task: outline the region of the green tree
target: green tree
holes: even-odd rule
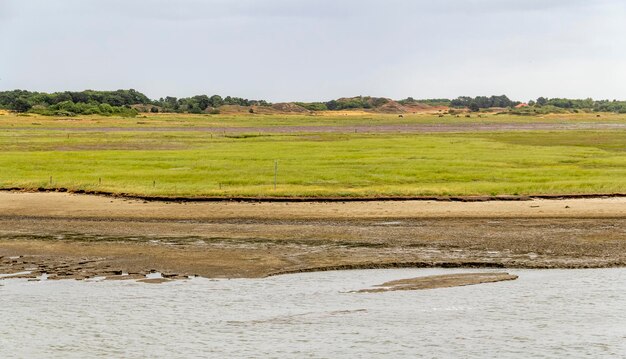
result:
[[[536,104],[539,106],[545,106],[548,102],[548,100],[547,99],[543,97],[539,97],[536,101]]]
[[[18,98],[14,101],[13,105],[13,109],[17,112],[21,113],[29,111],[32,107],[32,106],[26,99],[22,98]]]
[[[197,95],[199,96],[194,96],[193,99],[197,104],[200,110],[204,111],[206,108],[210,106],[211,102],[208,96],[204,95]]]
[[[218,95],[212,95],[209,100],[211,108],[212,107],[217,108],[223,105],[224,103],[224,101],[222,97]]]

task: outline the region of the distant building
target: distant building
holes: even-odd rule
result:
[[[521,103],[517,105],[514,107],[518,109],[521,108],[528,107],[530,106],[526,103]]]

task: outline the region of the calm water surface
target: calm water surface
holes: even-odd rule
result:
[[[521,277],[516,281],[434,290],[359,294],[346,292],[365,288],[390,280],[435,274],[473,272],[468,270],[420,269],[402,269],[309,273],[254,280],[217,280],[199,279],[155,285],[132,282],[98,282],[58,281],[30,282],[19,280],[0,280],[0,358],[86,358],[90,357],[177,358],[203,357],[350,358],[360,357],[499,358],[626,357],[626,269],[578,270],[509,270]]]

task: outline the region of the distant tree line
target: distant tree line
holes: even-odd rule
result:
[[[294,103],[311,111],[335,111],[353,109],[371,109],[379,107],[389,102],[389,99],[376,97],[364,96],[359,96],[357,97],[336,99],[325,102],[311,102],[309,103],[301,102]]]
[[[594,100],[590,98],[584,99],[550,98],[540,97],[538,99],[529,101],[528,105],[537,112],[547,113],[552,112],[559,112],[559,110],[581,110],[599,112],[605,112],[626,113],[626,101],[608,100]],[[463,96],[452,100],[443,99],[423,100],[414,100],[410,98],[398,101],[403,104],[408,103],[424,103],[432,105],[443,105],[447,103],[450,107],[457,108],[467,108],[473,111],[479,111],[480,109],[497,108],[513,108],[522,102],[510,100],[506,95],[488,97],[484,96],[472,97]],[[519,111],[524,112],[524,110]]]
[[[330,110],[361,109],[359,108],[366,109],[377,108],[389,102],[389,100],[385,98],[370,97],[359,96],[352,98],[344,98],[330,101],[326,103],[326,107]]]
[[[102,115],[136,116],[138,112],[136,108],[143,108],[153,112],[178,112],[201,113],[210,108],[215,109],[225,105],[254,106],[270,106],[271,104],[263,100],[250,100],[242,98],[228,96],[224,98],[218,95],[209,96],[201,95],[186,98],[166,97],[155,101],[133,89],[128,90],[106,91],[89,90],[78,92],[69,91],[52,93],[36,92],[17,90],[0,92],[0,108],[18,112],[31,112],[46,115],[68,116],[97,114]]]
[[[414,99],[413,97],[409,97],[407,98],[402,100],[396,101],[399,103],[403,105],[410,105],[423,104],[431,106],[450,106],[451,100],[449,99]]]
[[[593,100],[592,98],[582,99],[577,99],[555,98],[550,99],[542,97],[540,97],[535,101],[530,101],[529,105],[536,107],[543,107],[550,106],[562,109],[573,110],[591,110],[597,112],[605,112],[626,113],[626,101],[610,100]]]
[[[132,116],[137,115],[137,111],[132,109],[132,105],[147,103],[151,100],[139,91],[132,90],[102,91],[89,90],[78,92],[69,92],[71,91],[52,93],[34,92],[19,90],[0,92],[0,108],[21,112],[32,112],[47,115],[73,116],[79,114],[90,114]]]
[[[167,112],[176,112],[199,113],[205,112],[210,108],[215,110],[224,105],[234,105],[247,107],[252,106],[270,106],[271,104],[264,100],[251,100],[243,98],[227,96],[224,98],[218,95],[214,95],[210,97],[206,95],[198,95],[193,97],[183,98],[169,97],[161,98],[153,104],[158,107],[156,111]]]
[[[220,107],[229,105],[246,107],[257,106],[272,106],[269,102],[262,100],[253,100],[237,97],[215,95],[211,96],[203,95],[182,98],[168,97],[153,100],[133,89],[112,91],[99,91],[89,90],[77,92],[70,91],[50,93],[17,90],[0,92],[0,108],[18,112],[30,112],[48,115],[67,116],[96,114],[101,115],[135,116],[140,111],[186,113],[219,113]],[[514,110],[521,114],[544,113],[564,111],[588,111],[626,113],[626,101],[606,100],[554,98],[541,97],[528,102],[530,108]],[[473,111],[491,108],[513,108],[521,102],[511,100],[505,95],[497,96],[459,97],[455,99],[415,99],[410,97],[396,102],[405,105],[425,104],[432,106],[448,106],[454,108],[467,108]],[[387,98],[360,96],[356,97],[335,99],[325,102],[295,102],[310,111],[332,111],[354,109],[376,109],[390,102]]]
[[[461,108],[468,108],[472,110],[498,107],[499,108],[513,107],[521,103],[519,102],[510,100],[505,94],[500,96],[492,96],[488,97],[484,96],[471,97],[463,96],[450,101],[450,107]]]
[[[89,90],[77,92],[72,91],[49,93],[18,90],[0,92],[0,108],[20,112],[32,112],[45,115],[68,116],[97,114],[101,115],[136,116],[138,112],[130,106],[150,102],[150,99],[140,92],[132,90],[102,91]]]
[[[326,103],[322,102],[312,102],[308,103],[302,102],[295,102],[295,104],[300,106],[310,111],[327,111],[329,110]]]

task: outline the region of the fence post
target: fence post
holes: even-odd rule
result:
[[[275,160],[274,167],[274,190],[278,189],[277,188],[277,176],[278,162],[279,161]]]

